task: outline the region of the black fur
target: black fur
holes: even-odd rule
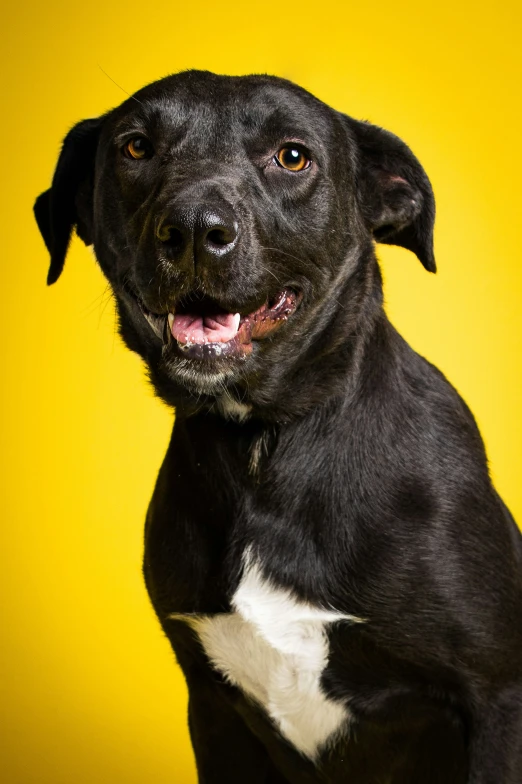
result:
[[[394,330],[383,312],[381,280],[373,240],[400,245],[414,252],[428,271],[435,271],[432,243],[435,202],[427,175],[405,144],[388,132],[337,113],[294,84],[269,76],[227,77],[189,71],[151,84],[104,117],[82,122],[67,135],[52,186],[35,204],[37,221],[51,255],[50,284],[60,275],[73,225],[86,243],[94,243],[96,256],[115,293],[124,341],[144,358],[157,393],[177,410],[175,428],[148,513],[144,573],[153,605],[186,676],[190,694],[189,719],[200,779],[204,784],[334,782],[357,784],[518,784],[522,779],[522,540],[513,519],[491,485],[482,441],[470,411],[439,371],[414,352]],[[335,624],[329,629],[330,657],[323,679],[324,692],[347,703],[355,719],[349,736],[324,751],[316,765],[300,755],[278,733],[266,715],[212,670],[192,630],[169,614],[226,612],[240,577],[241,557],[248,546],[257,554],[267,578],[305,600],[368,619],[361,625]],[[212,299],[229,312],[252,313],[285,286],[299,293],[300,304],[281,329],[254,343],[248,357],[185,358],[171,341],[164,342],[152,329],[143,312],[165,317],[178,303]],[[300,146],[313,162],[304,172],[289,172],[274,164],[274,154],[288,141]],[[121,154],[126,141],[143,135],[152,143],[153,155],[137,162]],[[245,422],[231,421],[222,414],[226,396],[251,408]],[[189,216],[196,240],[181,247],[176,227]],[[219,249],[202,245],[209,225],[228,237]]]

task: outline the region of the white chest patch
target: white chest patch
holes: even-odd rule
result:
[[[321,747],[348,728],[350,714],[346,706],[327,697],[321,689],[320,678],[328,659],[328,642],[325,630],[326,624],[338,621],[361,622],[359,618],[312,606],[293,597],[290,591],[275,587],[264,579],[258,566],[247,560],[247,565],[242,579],[232,601],[233,612],[209,616],[182,616],[198,634],[205,651],[213,666],[233,684],[260,704],[276,724],[283,735],[304,755],[313,759]]]
[[[241,423],[250,417],[252,406],[242,403],[236,401],[228,395],[225,394],[217,399],[217,406],[222,415],[226,418],[235,420]]]

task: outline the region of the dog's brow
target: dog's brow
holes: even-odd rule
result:
[[[142,132],[146,130],[149,124],[145,119],[139,116],[137,116],[130,118],[126,118],[118,123],[114,129],[115,136],[119,137],[134,132]]]
[[[251,132],[254,136],[264,138],[275,144],[285,141],[292,141],[301,143],[307,145],[323,146],[321,140],[324,136],[324,128],[321,128],[322,134],[318,133],[315,124],[312,122],[304,124],[299,117],[294,117],[282,116],[281,111],[274,111],[270,115],[263,117],[254,117],[257,122],[252,123]]]

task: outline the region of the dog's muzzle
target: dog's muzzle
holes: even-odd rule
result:
[[[240,243],[246,240],[240,221],[232,205],[223,198],[199,200],[181,199],[166,205],[154,222],[154,238],[157,254],[168,267],[174,279],[192,281],[178,297],[166,296],[164,287],[162,297],[166,312],[158,313],[148,308],[149,295],[142,299],[137,289],[128,290],[140,306],[141,310],[157,337],[162,338],[164,351],[189,359],[216,360],[222,358],[245,359],[253,352],[253,342],[267,338],[280,328],[296,310],[302,298],[302,294],[289,286],[257,297],[257,307],[252,311],[252,301],[242,310],[239,302],[234,312],[230,312],[222,303],[223,281],[227,276],[233,256],[241,250]],[[214,281],[219,281],[221,296],[217,292]]]

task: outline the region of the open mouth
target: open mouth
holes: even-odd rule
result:
[[[269,337],[288,320],[300,303],[301,295],[290,288],[284,288],[253,312],[245,315],[228,312],[212,300],[206,297],[196,301],[187,299],[181,300],[177,305],[175,311],[161,316],[152,313],[139,301],[143,313],[155,333],[162,338],[166,345],[174,345],[183,356],[196,359],[206,359],[224,357],[246,358],[253,350],[252,342]]]

